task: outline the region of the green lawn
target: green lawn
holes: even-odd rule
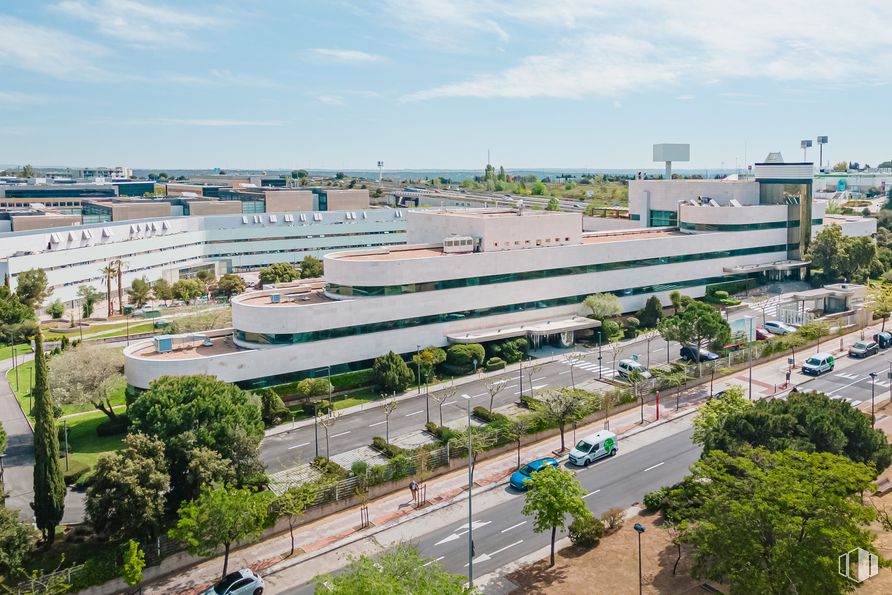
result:
[[[15,352],[17,356],[22,354],[31,353],[31,347],[29,343],[23,343],[15,345]],[[5,345],[0,348],[0,360],[3,360],[12,358],[13,352],[13,348],[9,346]]]
[[[91,467],[95,465],[100,454],[121,448],[122,440],[124,435],[109,436],[101,437],[96,434],[96,427],[109,418],[104,413],[97,411],[92,413],[66,419],[71,460],[73,462],[80,462]],[[64,449],[64,444],[60,444],[60,449]]]
[[[6,376],[11,388],[16,395],[24,411],[30,416],[30,412],[29,408],[31,399],[29,398],[34,366],[33,361],[28,361],[8,371]],[[81,405],[61,405],[62,415],[69,415],[69,414],[95,410],[91,404],[83,404]],[[115,392],[111,400],[112,406],[122,405],[126,403],[124,394],[126,386],[123,383]],[[16,370],[18,370],[18,388],[16,382]],[[105,416],[100,411],[99,414]]]

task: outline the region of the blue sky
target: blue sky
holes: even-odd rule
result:
[[[154,168],[222,167],[227,168],[373,168],[380,158],[387,168],[481,168],[490,148],[493,162],[508,167],[649,168],[652,142],[691,142],[691,167],[730,168],[780,149],[787,160],[801,159],[800,139],[829,134],[824,160],[855,160],[872,164],[892,158],[892,121],[888,109],[892,76],[892,1],[864,0],[843,4],[821,0],[684,0],[439,0],[287,1],[235,0],[156,2],[145,0],[60,0],[0,3],[0,164],[123,165]]]

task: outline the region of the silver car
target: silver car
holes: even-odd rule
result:
[[[262,595],[264,588],[264,580],[250,569],[242,569],[235,572],[228,574],[219,582],[204,592],[204,595]]]

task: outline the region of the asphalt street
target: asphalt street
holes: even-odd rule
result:
[[[855,359],[856,363],[843,370],[828,372],[816,378],[811,378],[797,370],[793,377],[793,383],[799,386],[799,390],[820,391],[833,398],[844,400],[857,407],[871,400],[872,389],[877,405],[887,402],[892,396],[891,382],[888,375],[892,368],[892,349],[886,349],[875,355],[860,359]],[[804,357],[797,356],[797,365],[805,361]],[[876,374],[875,380],[870,377],[871,371]],[[849,358],[846,354],[843,358]]]
[[[316,454],[317,434],[319,454],[325,457],[326,449],[324,427],[311,425],[265,438],[261,445],[261,458],[269,472],[273,473],[312,461]],[[385,436],[386,420],[382,407],[372,407],[366,410],[342,416],[328,429],[328,446],[332,456],[360,447],[370,445],[374,436]],[[442,410],[444,424],[466,417],[466,410],[458,401],[463,393],[472,396],[472,407],[480,406],[489,407],[489,394],[486,384],[496,379],[505,381],[502,389],[494,400],[494,409],[519,400],[521,378],[517,370],[502,375],[455,386],[455,396],[444,402]],[[434,398],[426,399],[422,388],[422,394],[399,402],[397,409],[390,415],[389,428],[391,441],[396,437],[425,429],[428,407],[431,421],[439,424],[439,406]],[[597,348],[584,352],[586,358],[573,368],[572,379],[577,384],[612,376],[613,354],[606,348],[602,349],[602,360],[599,367]],[[533,390],[571,386],[571,367],[562,361],[538,364],[534,360],[532,365],[536,372],[531,376]],[[650,363],[654,365],[667,360],[667,343],[658,338],[650,343]],[[629,358],[635,353],[643,364],[647,364],[646,342],[642,341],[624,348],[618,359]],[[525,364],[522,382],[525,395],[529,393],[529,369]],[[671,359],[677,359],[680,347],[675,343],[668,345],[668,353]]]
[[[614,507],[626,508],[641,499],[645,493],[680,480],[700,455],[700,447],[691,443],[692,430],[688,429],[612,458],[601,460],[584,469],[564,465],[577,472],[577,477],[585,490],[584,498],[590,510],[596,515]],[[475,553],[474,568],[475,577],[480,577],[549,544],[550,532],[534,534],[531,520],[521,513],[524,502],[523,494],[509,487],[499,487],[510,496],[502,503],[476,514],[473,519],[473,530]],[[449,572],[466,576],[468,568],[468,522],[461,523],[425,533],[414,540],[423,556],[439,562]],[[311,582],[282,591],[290,595],[307,594],[315,592]],[[463,500],[458,506],[467,506]],[[560,531],[558,539],[565,535]]]

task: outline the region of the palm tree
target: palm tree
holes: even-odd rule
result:
[[[127,269],[129,265],[120,259],[118,259],[113,262],[114,272],[117,278],[117,288],[119,307],[119,314],[124,315],[123,292],[123,282],[122,284],[123,271]]]
[[[106,283],[106,290],[108,313],[108,317],[112,316],[113,312],[112,278],[115,276],[116,272],[115,266],[113,262],[108,262],[100,271]]]

